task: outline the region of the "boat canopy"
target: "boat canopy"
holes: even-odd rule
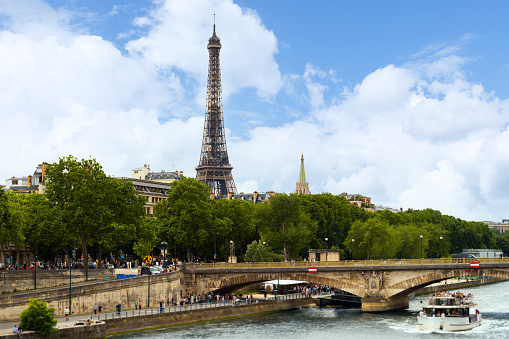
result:
[[[303,284],[307,284],[309,282],[304,281],[290,280],[271,280],[262,283],[263,286],[269,285],[272,286],[276,286],[279,284],[280,286],[297,285]]]

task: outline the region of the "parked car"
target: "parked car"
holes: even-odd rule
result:
[[[150,275],[159,274],[161,273],[157,268],[153,267],[143,266],[141,269],[140,275]]]
[[[160,266],[152,266],[155,268],[158,270],[159,270],[160,273],[164,273],[164,268]]]

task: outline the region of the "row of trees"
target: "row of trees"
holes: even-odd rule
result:
[[[342,258],[352,258],[352,248],[354,259],[420,258],[422,246],[423,257],[439,257],[460,251],[464,248],[500,248],[509,253],[509,234],[497,235],[482,223],[466,221],[442,214],[434,210],[410,210],[398,213],[387,211],[370,212],[349,203],[341,196],[326,194],[309,195],[277,194],[266,205],[240,200],[211,200],[208,187],[192,178],[183,178],[172,183],[166,199],[156,204],[154,208],[155,218],[146,217],[144,208],[145,198],[137,194],[131,182],[106,176],[101,167],[94,159],[78,160],[70,155],[47,167],[47,191],[42,195],[7,194],[0,189],[0,250],[5,251],[6,245],[13,244],[19,249],[24,249],[28,243],[32,254],[37,238],[39,258],[50,261],[58,256],[69,255],[78,245],[80,253],[86,253],[86,245],[93,258],[102,259],[109,253],[122,253],[140,257],[153,253],[160,242],[175,243],[178,259],[211,261],[216,259],[222,261],[227,260],[232,240],[235,244],[235,254],[242,260],[251,261],[300,259],[308,257],[308,248],[325,248],[327,244],[340,250]]]

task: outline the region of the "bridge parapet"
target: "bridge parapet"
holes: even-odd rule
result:
[[[484,276],[509,280],[509,262],[491,262],[487,260],[476,268],[472,268],[470,263],[457,263],[450,261],[443,263],[420,263],[416,264],[404,263],[390,265],[376,261],[363,261],[363,265],[357,265],[317,266],[316,273],[309,271],[308,267],[294,263],[284,263],[274,266],[264,266],[251,263],[218,265],[186,265],[182,269],[189,292],[205,293],[216,291],[221,293],[233,291],[252,284],[270,280],[285,279],[305,281],[328,286],[354,294],[362,298],[363,310],[368,311],[384,311],[408,306],[408,295],[414,291],[430,284],[443,280],[460,276]]]
[[[370,260],[350,260],[315,262],[306,261],[288,262],[257,262],[229,263],[225,262],[217,263],[187,264],[186,266],[191,267],[193,266],[203,268],[223,269],[232,268],[259,268],[282,267],[325,267],[348,266],[361,266],[363,267],[370,266],[415,265],[434,265],[457,264],[470,264],[470,262],[479,262],[480,264],[509,263],[509,257],[503,257],[501,258],[478,258],[474,260],[467,258],[439,258],[417,259],[392,259]]]

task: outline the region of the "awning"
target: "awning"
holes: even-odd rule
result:
[[[278,282],[280,286],[295,285],[301,284],[305,284],[309,283],[305,281],[289,280],[271,280],[269,281],[264,282],[261,284],[265,286],[268,285],[278,285]]]

